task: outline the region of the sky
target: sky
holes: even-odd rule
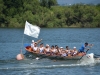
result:
[[[91,4],[96,4],[100,3],[100,0],[56,0],[59,2],[57,3],[61,5],[64,4],[72,4],[81,3],[89,4],[93,3]]]

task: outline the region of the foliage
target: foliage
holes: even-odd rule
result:
[[[40,0],[40,5],[44,7],[51,8],[51,6],[57,5],[57,1],[55,0]]]
[[[87,4],[85,5],[81,3],[79,4],[75,4],[68,6],[60,6],[57,4],[57,0],[0,0],[0,27],[24,27],[25,23],[26,20],[31,23],[35,25],[37,25],[41,27],[51,27],[49,28],[54,27],[100,27],[100,4],[96,5]]]

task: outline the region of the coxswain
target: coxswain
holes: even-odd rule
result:
[[[92,46],[92,44],[88,44],[87,42],[83,45],[82,45],[78,52],[80,53],[84,53],[85,48],[86,49],[88,50],[90,49],[86,47],[88,46]]]

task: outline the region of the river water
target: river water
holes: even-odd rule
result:
[[[16,55],[20,53],[20,49],[22,48],[24,55],[25,51],[23,45],[23,44],[28,43],[30,44],[32,39],[34,39],[36,41],[42,38],[42,43],[51,45],[58,45],[60,47],[64,47],[65,49],[65,46],[69,46],[71,50],[74,46],[76,46],[78,50],[81,46],[83,44],[86,42],[93,44],[95,45],[88,51],[88,53],[92,53],[100,55],[100,28],[41,28],[41,31],[38,39],[33,38],[26,35],[23,35],[24,29],[12,29],[0,28],[0,63],[0,75],[48,75],[80,75],[99,75],[100,71],[100,62],[86,65],[86,63],[82,64],[77,63],[77,60],[52,60],[47,58],[43,58],[39,60],[26,58],[25,59],[21,61],[17,61],[16,59]]]

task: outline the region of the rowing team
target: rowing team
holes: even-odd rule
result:
[[[73,49],[69,49],[67,45],[65,50],[63,47],[61,47],[59,48],[56,44],[55,46],[53,45],[50,47],[47,43],[45,47],[43,43],[41,43],[39,47],[37,46],[38,44],[41,40],[40,40],[36,42],[35,43],[33,39],[32,41],[31,48],[26,47],[26,51],[27,50],[34,53],[41,54],[52,55],[50,56],[54,55],[67,57],[65,56],[74,56],[79,55],[77,56],[82,56],[86,53],[84,51],[86,45],[87,47],[87,43],[83,44],[85,45],[83,46],[78,50],[80,51],[76,50],[76,47],[73,47]]]

